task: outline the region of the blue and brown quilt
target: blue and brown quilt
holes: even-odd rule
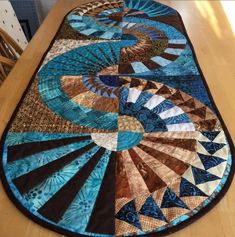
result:
[[[74,9],[66,16],[51,45],[40,64],[4,133],[2,140],[1,176],[5,188],[10,198],[20,210],[30,218],[43,226],[68,236],[76,237],[83,236],[105,237],[118,236],[156,236],[169,234],[189,224],[212,208],[225,193],[231,182],[234,171],[232,153],[233,148],[230,136],[213,101],[180,16],[175,10],[152,0],[100,0],[81,5]]]

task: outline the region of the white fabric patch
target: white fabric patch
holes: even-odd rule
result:
[[[130,102],[135,103],[140,95],[141,93],[141,91],[134,88],[130,88],[129,91],[127,102]]]
[[[162,58],[164,57],[157,56],[150,59],[155,62],[161,66],[165,66],[171,63],[172,61]]]
[[[154,95],[146,102],[147,103],[143,106],[151,110],[157,106],[158,105],[165,100],[165,98],[161,96],[155,95]]]
[[[184,112],[181,108],[174,106],[176,107],[174,107],[170,109],[160,113],[159,115],[162,119],[166,119],[172,117],[178,116],[179,115],[184,114]]]
[[[195,131],[195,128],[193,124],[191,123],[183,123],[179,124],[175,124],[169,125],[166,126],[169,132],[170,131]]]
[[[183,49],[169,48],[168,48],[163,52],[174,55],[178,55],[178,56],[185,50]]]

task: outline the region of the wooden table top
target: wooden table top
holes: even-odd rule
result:
[[[235,31],[234,33],[231,26],[235,27],[226,15],[221,1],[215,1],[161,0],[161,2],[174,8],[179,11],[182,16],[190,38],[194,46],[199,62],[217,106],[220,111],[234,141],[235,141],[235,94],[234,90],[235,86]],[[1,135],[25,89],[40,62],[43,55],[47,49],[58,29],[61,22],[68,11],[80,4],[87,2],[89,0],[58,0],[56,4],[47,17],[8,77],[0,89],[0,133]],[[173,237],[222,237],[230,237],[235,236],[235,183],[233,182],[228,192],[219,204],[213,208],[210,212],[200,219],[186,228],[170,236]],[[0,185],[0,236],[9,237],[56,237],[63,236],[37,225],[22,214],[7,197],[3,189],[2,185]]]

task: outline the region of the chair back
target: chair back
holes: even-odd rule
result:
[[[16,41],[1,28],[0,29],[0,87],[1,85],[7,76],[8,74],[14,66],[18,58],[22,53],[23,51],[21,47],[16,43]]]

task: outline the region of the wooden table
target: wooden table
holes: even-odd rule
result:
[[[191,39],[194,46],[201,66],[216,103],[235,142],[235,56],[235,34],[232,29],[226,16],[220,1],[201,1],[161,0],[161,2],[173,7],[180,12],[182,16]],[[68,11],[80,4],[87,2],[89,0],[59,0],[41,26],[25,51],[0,89],[0,133],[1,135],[5,127],[35,70],[53,38],[63,18]],[[190,226],[172,235],[174,237],[230,237],[235,236],[235,185],[234,181],[227,194],[223,199],[213,210]],[[34,223],[17,210],[15,206],[10,202],[1,185],[0,188],[0,236],[5,237],[57,237],[61,236]]]

